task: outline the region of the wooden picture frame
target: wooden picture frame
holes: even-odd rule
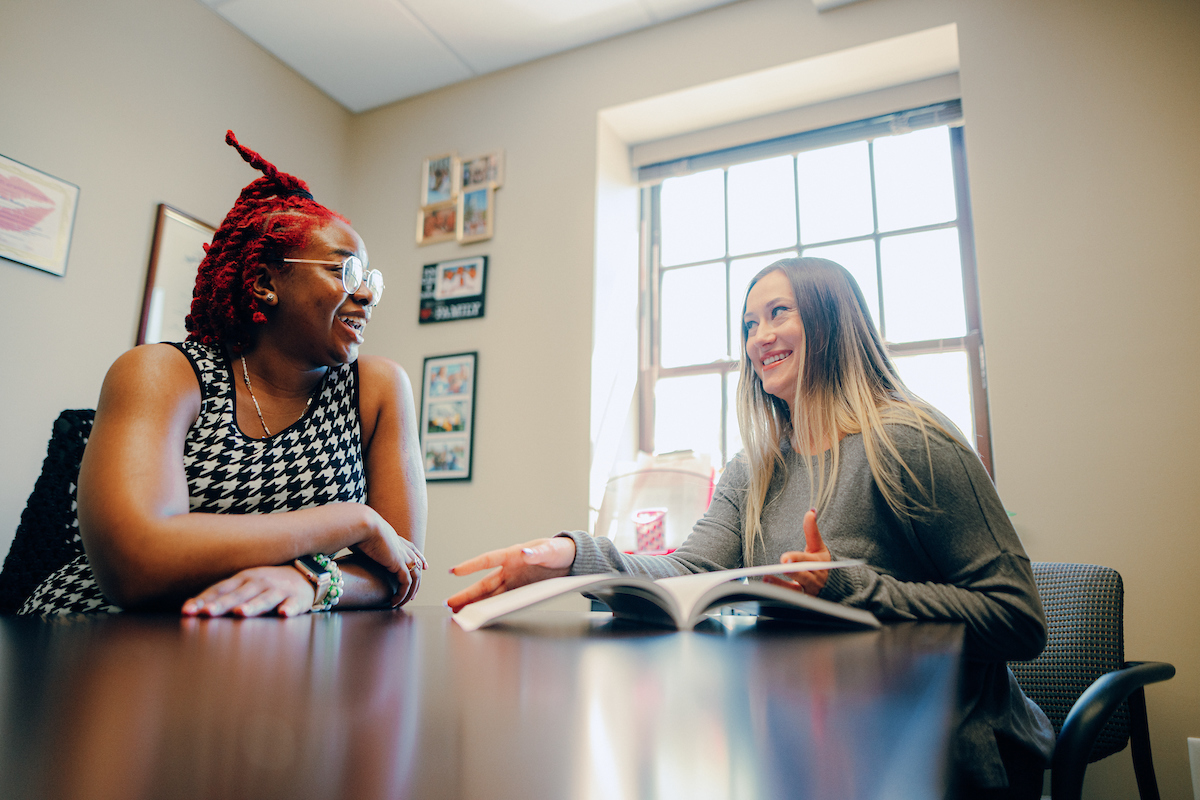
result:
[[[186,337],[185,318],[189,314],[199,263],[205,257],[204,245],[210,243],[217,228],[166,204],[159,204],[154,232],[136,344],[183,341]]]
[[[494,234],[494,188],[489,184],[484,186],[462,192],[458,199],[457,237],[460,243],[467,243],[489,239]]]
[[[417,244],[421,246],[457,239],[457,225],[458,205],[456,199],[445,202],[422,207],[418,213],[416,237]]]
[[[427,357],[424,361],[422,387],[420,432],[426,481],[469,481],[472,477],[474,417],[476,394],[478,352],[470,352],[443,356]]]
[[[0,154],[0,257],[27,266],[58,276],[65,275],[80,187]]]
[[[504,150],[496,150],[473,158],[462,160],[461,172],[460,191],[476,188],[490,184],[495,188],[500,188],[504,182]]]
[[[459,192],[461,177],[461,167],[457,155],[452,152],[424,159],[422,165],[421,188],[421,206],[425,207],[455,200]]]

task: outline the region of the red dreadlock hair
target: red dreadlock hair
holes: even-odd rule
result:
[[[304,245],[309,232],[331,220],[349,221],[315,201],[303,180],[282,172],[255,152],[240,145],[232,131],[227,131],[226,143],[236,148],[244,160],[264,174],[244,188],[215,234],[199,266],[190,313],[186,319],[189,340],[212,345],[226,342],[238,353],[253,340],[253,326],[265,324],[267,319],[253,291],[253,284],[262,267],[269,263],[277,263],[289,251]]]

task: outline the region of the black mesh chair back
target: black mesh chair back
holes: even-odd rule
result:
[[[1057,739],[1051,766],[1051,796],[1053,800],[1080,800],[1087,764],[1122,750],[1130,741],[1136,779],[1142,800],[1159,800],[1151,752],[1144,686],[1174,677],[1174,666],[1161,662],[1128,662],[1124,661],[1123,621],[1123,584],[1120,574],[1111,568],[1082,564],[1033,562],[1032,569],[1048,621],[1048,645],[1036,660],[1008,664],[1023,689],[1045,712],[1052,722]]]
[[[1077,699],[1097,678],[1124,667],[1123,618],[1123,584],[1120,574],[1111,568],[1085,564],[1037,562],[1033,564],[1034,576],[1048,621],[1049,631],[1047,646],[1037,659],[1027,662],[1011,662],[1010,667],[1025,692],[1049,717],[1057,736]],[[1125,749],[1130,733],[1128,704],[1123,702],[1101,731],[1088,758],[1089,764]]]
[[[83,553],[77,518],[76,486],[82,457],[91,430],[95,412],[89,409],[63,411],[55,422],[41,473],[28,500],[0,575],[0,613],[15,614],[42,581]]]

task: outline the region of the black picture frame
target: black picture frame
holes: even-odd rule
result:
[[[484,255],[424,265],[422,271],[419,311],[419,324],[427,324],[481,318],[485,315],[485,299],[488,274],[488,256]]]
[[[422,373],[420,428],[423,462],[426,481],[471,481],[473,468],[473,446],[478,370],[478,351],[425,357]]]

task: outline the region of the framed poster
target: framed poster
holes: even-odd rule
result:
[[[479,318],[484,316],[488,256],[479,256],[425,265],[422,272],[419,319],[421,324]]]
[[[215,230],[212,226],[165,204],[159,204],[140,321],[137,344],[183,341],[186,337],[185,318],[190,312],[198,265],[205,255],[204,245],[210,243]]]
[[[476,377],[477,379],[477,352],[425,358],[423,372],[420,429],[426,481],[471,480]]]
[[[0,155],[0,257],[59,276],[65,274],[79,192],[79,187]]]
[[[493,236],[494,202],[493,186],[489,185],[463,192],[459,196],[458,222],[457,237],[460,243],[466,243],[488,239]]]
[[[421,206],[427,206],[454,200],[458,193],[461,175],[459,160],[453,152],[424,159],[422,167]]]
[[[503,150],[498,150],[473,158],[463,160],[462,167],[461,190],[465,191],[490,184],[495,188],[500,188],[504,181],[504,173]]]

